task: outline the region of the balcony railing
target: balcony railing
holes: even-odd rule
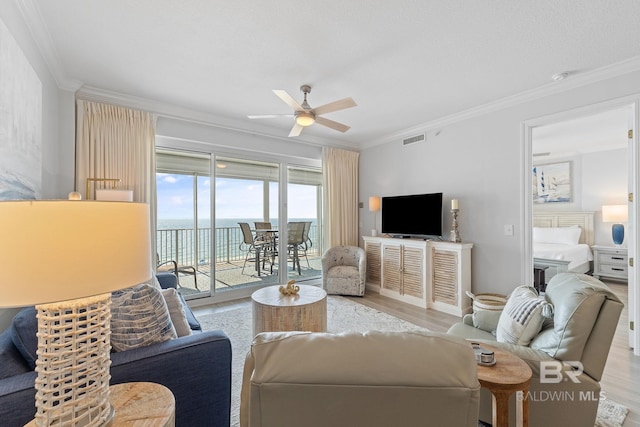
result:
[[[174,260],[180,265],[210,265],[212,261],[211,248],[211,228],[205,228],[193,229],[174,229],[157,230],[157,246],[158,258],[160,262]],[[243,237],[240,227],[221,227],[215,229],[215,257],[214,264],[219,263],[244,260],[247,252],[240,249]],[[313,243],[306,253],[317,256],[321,255],[317,226],[312,224],[309,233],[309,237]]]

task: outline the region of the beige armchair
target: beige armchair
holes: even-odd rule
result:
[[[524,346],[499,342],[491,332],[497,325],[482,325],[485,330],[474,327],[472,314],[465,316],[462,323],[454,324],[447,332],[452,335],[490,344],[509,351],[523,359],[531,367],[533,374],[528,396],[529,402],[529,425],[533,427],[544,427],[554,425],[566,427],[582,427],[595,425],[600,389],[600,381],[623,305],[617,296],[605,285],[597,279],[583,274],[562,273],[553,277],[546,288],[545,300],[553,305],[553,322],[547,321],[540,332],[536,335],[528,346]],[[492,396],[485,390],[481,392],[480,421],[491,422]],[[515,425],[515,398],[511,398],[510,425]]]
[[[323,287],[328,294],[348,295],[363,296],[365,291],[366,271],[366,254],[363,248],[353,246],[337,246],[329,249],[322,255],[322,277]]]
[[[378,332],[333,334],[300,332],[268,332],[257,335],[246,358],[241,394],[240,427],[300,427],[353,426],[384,427],[401,425],[407,427],[431,425],[437,426],[477,427],[480,386],[478,381],[475,357],[470,344],[460,339],[443,334],[423,332]]]

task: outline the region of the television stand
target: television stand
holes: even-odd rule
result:
[[[471,243],[457,243],[445,241],[425,240],[421,238],[407,239],[363,236],[364,244],[367,257],[367,290],[375,291],[381,295],[424,308],[430,308],[458,316],[471,312],[472,302],[466,294],[471,288]]]

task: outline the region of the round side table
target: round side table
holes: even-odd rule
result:
[[[479,381],[482,387],[488,389],[493,394],[493,417],[492,426],[497,427],[509,427],[509,397],[513,392],[523,391],[523,399],[517,399],[516,407],[518,411],[517,418],[517,425],[528,426],[528,405],[527,394],[532,375],[531,369],[523,360],[511,353],[483,343],[482,347],[492,350],[495,356],[496,364],[492,366],[486,366],[478,365],[477,369]]]
[[[147,382],[131,382],[114,385],[110,387],[110,400],[115,411],[115,415],[110,425],[114,427],[175,427],[175,400],[171,391],[163,385]],[[33,420],[25,426],[36,426],[36,422]]]
[[[282,295],[279,291],[279,286],[270,286],[257,290],[252,294],[253,320],[253,332],[254,336],[261,332],[270,331],[296,331],[327,332],[327,294],[322,288],[306,285],[300,285],[299,295],[289,296]]]

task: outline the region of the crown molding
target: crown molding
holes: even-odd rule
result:
[[[91,101],[118,105],[149,112],[161,117],[169,118],[217,128],[247,134],[285,141],[323,147],[327,146],[355,150],[359,149],[358,145],[345,143],[344,141],[330,140],[313,136],[298,137],[294,139],[275,134],[278,131],[265,127],[256,127],[248,130],[244,121],[234,120],[199,111],[145,98],[129,95],[88,86],[82,86],[76,93],[76,98]]]
[[[356,151],[400,140],[418,133],[430,133],[449,125],[528,102],[640,70],[640,56],[635,57],[587,72],[570,75],[568,79],[551,83],[485,104],[422,123],[400,131],[386,135],[376,139],[360,142],[352,142],[336,139],[329,140],[319,137],[306,135],[293,140],[276,134],[274,129],[256,125],[251,129],[246,129],[246,122],[230,119],[157,101],[86,86],[80,81],[67,76],[47,27],[41,15],[35,0],[15,0],[25,22],[59,89],[76,92],[78,98],[126,106],[152,112],[160,116],[192,122],[214,127],[287,141],[318,146],[330,146]]]
[[[58,54],[50,34],[37,6],[33,0],[15,0],[18,8],[23,17],[24,22],[32,36],[44,60],[58,87],[61,89],[75,92],[82,86],[82,82],[67,77],[63,67],[60,62]]]
[[[577,88],[640,70],[640,56],[632,58],[587,72],[576,74],[560,82],[552,82],[548,84],[469,109],[420,124],[404,130],[373,140],[360,144],[360,150],[396,141],[409,137],[418,133],[426,133],[439,130],[444,127],[452,124],[525,103],[556,94],[562,93]]]

